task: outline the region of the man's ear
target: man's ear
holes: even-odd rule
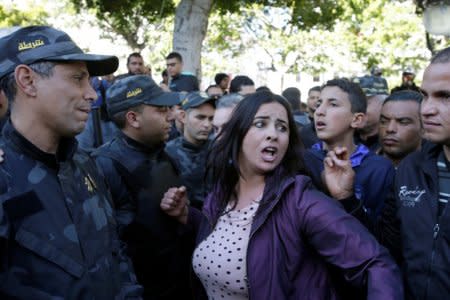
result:
[[[353,117],[350,127],[356,129],[360,129],[364,127],[366,123],[366,119],[367,119],[366,115],[367,114],[359,112],[361,113],[355,113],[354,112]]]
[[[138,128],[140,128],[140,119],[138,113],[135,113],[137,112],[129,110],[125,115],[126,123],[130,126],[137,129]]]
[[[36,97],[37,95],[36,80],[37,75],[29,66],[25,65],[21,64],[23,65],[18,65],[15,69],[14,73],[16,82],[17,90],[20,91],[30,97]]]

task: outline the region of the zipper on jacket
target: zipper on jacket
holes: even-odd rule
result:
[[[425,293],[425,294],[426,299],[428,295],[430,282],[431,278],[432,266],[434,262],[435,257],[435,253],[436,241],[438,237],[440,229],[439,221],[438,219],[438,223],[435,224],[433,228],[433,240],[431,256],[430,262],[428,270],[427,283]]]
[[[433,229],[433,237],[435,241],[439,233],[440,228],[439,223],[436,223]]]

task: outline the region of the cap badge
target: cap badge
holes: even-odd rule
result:
[[[137,88],[131,91],[128,91],[126,97],[127,98],[133,97],[137,95],[142,93],[142,89],[141,88]]]
[[[42,39],[37,39],[37,40],[30,42],[20,42],[18,46],[18,51],[21,51],[29,49],[33,49],[38,47],[46,45]]]

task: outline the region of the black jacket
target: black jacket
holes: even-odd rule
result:
[[[439,153],[443,151],[442,146],[431,144],[425,144],[421,151],[411,154],[402,161],[398,168],[393,191],[386,201],[381,219],[375,231],[381,242],[386,245],[399,260],[403,268],[405,280],[405,289],[406,299],[447,299],[450,294],[450,209],[448,204],[442,215],[438,218],[438,200],[439,194],[437,166],[436,164]]]
[[[149,148],[119,132],[116,138],[102,146],[92,153],[111,187],[111,193],[117,209],[117,219],[120,226],[120,236],[128,244],[129,254],[133,262],[138,280],[144,287],[144,299],[186,299],[190,292],[188,287],[189,281],[190,251],[189,237],[178,231],[180,227],[177,221],[165,214],[160,208],[160,202],[168,188],[181,186],[176,168],[170,159],[164,151],[163,145],[156,148]]]
[[[361,200],[368,222],[374,223],[377,218],[381,213],[385,200],[392,185],[395,172],[395,170],[391,162],[383,157],[377,155],[360,143],[350,157],[352,167],[355,172],[354,193],[356,198]],[[309,170],[312,180],[320,190],[324,190],[321,174],[324,169],[324,160],[326,156],[326,152],[322,147],[320,142],[304,153],[305,163]]]
[[[94,161],[84,153],[78,151],[75,139],[62,139],[56,155],[43,152],[26,139],[8,122],[4,127],[0,147],[5,153],[5,161],[0,164],[0,299],[119,299],[139,297],[142,289],[136,282],[129,259],[124,255],[124,249],[117,236],[112,202],[103,177],[99,172]]]
[[[169,85],[170,90],[174,92],[183,92],[181,91],[187,92],[198,91],[199,89],[199,85],[198,80],[195,76],[191,75],[184,74],[180,74],[178,75],[173,77]]]

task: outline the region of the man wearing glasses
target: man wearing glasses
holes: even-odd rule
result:
[[[199,91],[199,86],[198,79],[194,75],[182,73],[183,65],[183,59],[181,55],[177,52],[171,52],[166,58],[166,63],[168,75],[170,76],[169,89],[175,92],[182,92],[182,91],[186,92]]]

